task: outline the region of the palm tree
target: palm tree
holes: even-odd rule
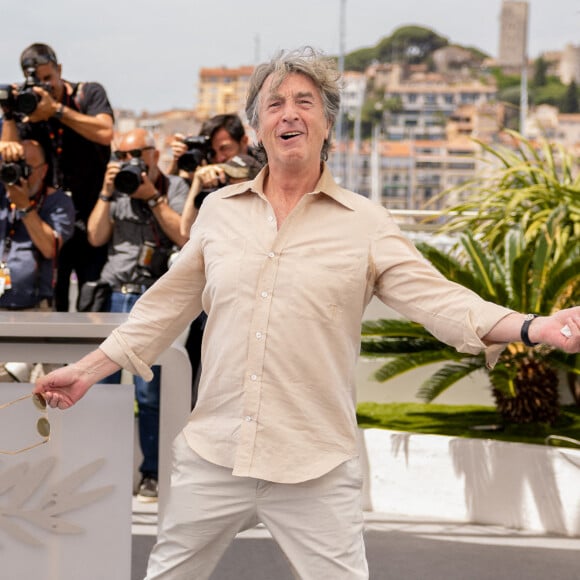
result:
[[[404,320],[392,319],[364,322],[361,356],[389,359],[374,375],[381,382],[412,369],[434,363],[446,363],[419,388],[418,396],[430,402],[461,379],[480,369],[487,371],[498,410],[504,421],[512,423],[553,423],[559,412],[557,368],[579,374],[575,357],[546,346],[526,347],[521,343],[509,343],[494,369],[486,369],[485,356],[460,353],[436,339],[420,324]],[[471,289],[484,298],[520,311],[547,314],[573,303],[580,295],[580,240],[569,244],[566,256],[558,252],[563,216],[556,212],[546,225],[544,235],[528,243],[521,227],[508,231],[502,248],[494,249],[468,232],[461,235],[458,256],[449,255],[428,244],[418,244],[419,250],[444,276]]]

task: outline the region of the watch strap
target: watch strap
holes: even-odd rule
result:
[[[36,208],[36,203],[32,202],[31,202],[27,208],[21,209],[17,209],[15,210],[15,214],[17,219],[21,219],[27,215],[29,213]]]
[[[59,120],[60,120],[63,118],[64,112],[64,105],[61,103],[59,103],[59,104],[55,113],[54,112],[54,117]]]
[[[153,208],[160,204],[164,200],[164,196],[159,193],[156,193],[153,197],[145,201],[150,208]]]
[[[527,314],[522,325],[520,334],[522,342],[529,347],[533,347],[540,343],[531,342],[528,332],[529,332],[529,328],[533,320],[538,317],[538,315],[529,313],[531,314]]]

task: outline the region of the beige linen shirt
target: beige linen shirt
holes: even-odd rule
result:
[[[233,469],[233,474],[286,483],[302,482],[322,475],[356,455],[355,368],[360,348],[361,322],[366,305],[374,295],[406,317],[422,324],[441,340],[464,352],[477,353],[486,348],[480,339],[510,310],[484,301],[470,291],[447,280],[428,264],[400,231],[387,210],[354,193],[338,187],[326,167],[314,191],[304,196],[280,227],[262,189],[267,167],[251,182],[225,187],[207,197],[177,262],[138,301],[127,320],[100,346],[105,353],[123,367],[146,378],[152,376],[149,367],[203,308],[208,315],[202,351],[202,372],[197,403],[183,432],[191,447],[206,460]]]

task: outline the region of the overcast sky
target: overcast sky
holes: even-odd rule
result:
[[[68,81],[97,80],[105,86],[114,107],[156,112],[173,108],[191,108],[195,105],[199,68],[204,67],[252,65],[271,56],[278,50],[308,44],[332,54],[338,54],[340,45],[340,0],[293,0],[286,2],[266,0],[77,0],[2,0],[0,11],[2,26],[0,45],[0,84],[22,80],[18,61],[21,50],[33,42],[46,42],[54,48],[63,66],[63,75]],[[455,43],[476,46],[493,56],[497,55],[501,0],[346,0],[344,45],[346,52],[373,45],[402,25],[415,24],[431,28]],[[580,46],[580,0],[530,0],[529,53],[533,59],[544,50],[560,50],[569,42]]]

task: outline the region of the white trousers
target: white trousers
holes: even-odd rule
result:
[[[267,527],[287,558],[295,577],[304,580],[367,580],[369,576],[364,546],[361,492],[362,481],[358,459],[347,461],[322,477],[298,484],[283,484],[233,476],[230,469],[207,462],[194,453],[181,433],[174,442],[174,460],[169,497],[157,541],[150,555],[146,580],[205,580],[209,577],[237,533],[261,522]]]

